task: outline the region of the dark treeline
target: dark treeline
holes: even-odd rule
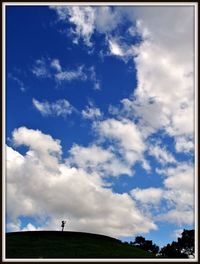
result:
[[[177,241],[174,241],[170,244],[168,244],[160,249],[156,244],[153,244],[152,240],[147,240],[143,237],[142,236],[138,236],[136,237],[134,242],[130,242],[130,245],[137,247],[154,254],[158,257],[165,258],[187,258],[194,257],[194,230],[184,230],[182,233],[180,239],[179,237]]]

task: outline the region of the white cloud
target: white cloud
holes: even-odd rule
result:
[[[118,43],[113,40],[109,40],[109,46],[111,54],[118,56],[123,56],[125,55],[122,49]]]
[[[131,194],[134,198],[142,203],[147,204],[159,204],[160,200],[161,201],[163,194],[163,190],[161,188],[157,188],[149,187],[151,188],[144,189],[140,189],[138,188],[134,189],[130,192]]]
[[[54,140],[51,136],[43,134],[38,130],[28,129],[25,127],[21,127],[19,128],[14,130],[13,133],[13,142],[16,146],[20,145],[24,145],[29,146],[30,150],[27,154],[30,159],[34,160],[36,164],[39,164],[43,166],[46,166],[46,170],[51,170],[55,172],[57,171],[58,167],[58,162],[62,153],[61,149],[60,142],[59,140]]]
[[[193,7],[153,7],[141,8],[137,7],[134,12],[133,16],[130,11],[130,18],[135,19],[136,18],[142,21],[143,26],[139,29],[143,35],[143,29],[148,29],[149,35],[138,48],[138,55],[134,58],[137,70],[138,85],[135,92],[136,102],[133,101],[131,106],[140,117],[142,122],[154,129],[158,129],[163,128],[172,136],[192,135],[194,128],[194,117],[193,104],[194,100],[193,65],[193,58],[194,54],[193,43]],[[184,20],[184,25],[179,23]],[[185,21],[184,18],[187,13],[187,18]],[[159,16],[154,15],[159,12]]]
[[[194,145],[193,141],[189,138],[185,137],[177,137],[176,140],[175,147],[177,152],[192,152],[194,149]]]
[[[67,81],[69,82],[75,80],[79,80],[84,81],[89,80],[94,83],[94,89],[96,90],[100,90],[100,82],[97,78],[94,66],[89,67],[88,69],[83,65],[79,66],[77,69],[73,70],[65,70],[62,68],[58,59],[54,59],[51,63],[51,67],[52,67],[57,71],[54,75],[56,81],[60,82]]]
[[[60,60],[56,58],[53,59],[49,58],[45,59],[44,58],[36,60],[35,66],[33,67],[32,72],[36,77],[41,78],[51,78],[55,80],[57,84],[61,84],[64,82],[70,82],[78,80],[79,81],[89,81],[93,83],[93,89],[96,90],[101,90],[101,85],[100,81],[97,76],[94,65],[87,68],[85,65],[83,65],[78,66],[73,69],[67,69],[61,65]],[[46,110],[48,108],[47,104],[46,106]],[[39,108],[41,108],[39,105],[38,103]]]
[[[163,200],[164,198],[168,203],[168,207],[171,208],[176,208],[177,211],[182,211],[186,210],[191,211],[191,214],[193,214],[194,198],[194,194],[192,190],[184,190],[173,188],[170,189],[166,188],[166,189],[164,192]]]
[[[151,36],[151,39],[160,46],[161,46],[173,56],[177,63],[183,65],[186,63],[192,65],[193,56],[194,52],[193,47],[193,39],[194,30],[193,32],[194,18],[194,7],[190,6],[167,6],[169,7],[164,6],[160,7],[135,7],[131,10],[132,9],[127,9],[129,14],[129,18],[133,21],[140,20],[143,25],[141,27],[141,31],[147,29]]]
[[[50,104],[47,102],[40,102],[37,100],[33,98],[32,102],[34,106],[41,114],[45,116],[46,115],[50,115],[51,113]]]
[[[42,131],[37,130],[29,129],[25,127],[21,127],[19,128],[14,130],[13,133],[13,142],[17,145],[23,145],[23,144],[28,146],[34,150],[45,152],[54,152],[60,154],[61,154],[61,150],[60,141],[58,140],[54,140],[50,135],[46,135],[41,132]]]
[[[140,123],[149,126],[155,129],[163,128],[172,136],[188,134],[190,135],[193,131],[193,100],[192,77],[187,75],[188,69],[183,65],[179,65],[171,56],[169,50],[167,53],[163,48],[159,47],[154,43],[146,42],[140,46],[140,51],[138,55],[135,59],[137,69],[138,81],[138,85],[135,94],[136,102],[129,100],[124,100],[126,107],[130,106],[130,110],[133,109],[133,113],[137,114],[141,119]],[[154,59],[156,55],[156,60]]]
[[[115,236],[128,236],[149,231],[149,230],[157,228],[150,218],[144,216],[137,208],[134,202],[128,194],[121,194],[113,193],[111,189],[103,188],[103,183],[100,176],[96,173],[89,173],[82,169],[73,167],[62,163],[58,157],[62,152],[59,140],[54,140],[51,136],[43,134],[41,131],[29,129],[23,127],[14,131],[13,136],[13,141],[18,145],[23,144],[30,147],[26,154],[22,155],[8,147],[7,158],[9,161],[6,166],[7,196],[7,212],[8,216],[11,220],[9,224],[15,223],[20,216],[32,216],[36,221],[39,216],[42,229],[49,228],[56,230],[56,225],[62,219],[70,219],[70,230],[87,231]],[[110,154],[106,153],[94,148],[93,150],[99,152],[102,159],[106,159]],[[28,230],[34,228],[32,224],[26,227]],[[17,159],[24,160],[20,163]],[[99,162],[95,159],[94,162]],[[55,173],[55,166],[57,171]]]
[[[66,81],[70,82],[71,81],[77,80],[86,81],[88,78],[84,65],[79,66],[75,69],[64,69],[61,65],[59,59],[50,59],[52,58],[45,59],[44,58],[36,60],[35,66],[33,67],[32,72],[36,77],[41,78],[53,78],[59,83]],[[93,81],[98,85],[98,81],[94,72],[89,71],[88,74],[89,74],[89,78]]]
[[[139,202],[140,207],[146,210],[151,214],[151,209],[152,207],[157,209],[156,213],[153,211],[153,219],[156,221],[168,221],[172,223],[176,224],[180,226],[186,224],[193,224],[194,218],[194,175],[193,166],[190,164],[183,163],[176,166],[177,167],[172,167],[161,170],[156,172],[164,175],[165,177],[162,188],[154,188],[150,187],[145,189],[140,189],[138,188],[134,189],[130,192],[134,199]],[[159,209],[157,208],[159,204]]]
[[[36,60],[35,65],[32,69],[32,73],[37,77],[42,78],[47,78],[51,77],[50,73],[49,72],[48,67],[44,58]]]
[[[157,220],[160,221],[167,221],[171,223],[174,223],[180,226],[183,225],[189,225],[194,223],[194,212],[190,210],[188,211],[184,211],[172,210],[164,214],[157,216]]]
[[[107,33],[107,34],[114,30],[120,22],[122,17],[121,13],[115,9],[113,9],[107,6],[100,6],[102,7],[95,8],[95,28],[98,32],[103,33]]]
[[[21,222],[18,220],[11,222],[6,224],[6,230],[9,232],[16,232],[20,230],[20,226]]]
[[[49,6],[50,9],[55,10],[58,16],[59,21],[60,20],[64,20],[67,19],[68,15],[68,11],[67,7],[63,6]]]
[[[29,223],[25,226],[27,227],[22,228],[21,231],[37,231],[42,229],[40,228],[38,228],[33,225],[30,223]],[[19,229],[18,230],[19,232]]]
[[[60,82],[63,81],[70,81],[78,79],[84,81],[88,78],[87,77],[85,73],[83,71],[83,66],[81,66],[77,68],[77,70],[62,71],[55,74],[55,76],[56,80]]]
[[[193,192],[194,190],[194,169],[192,165],[186,164],[183,163],[174,168],[169,168],[165,170],[163,170],[163,173],[168,176],[167,177],[164,181],[165,186],[168,188],[178,189],[184,191],[184,190]]]
[[[61,68],[60,61],[57,59],[53,59],[51,62],[51,67],[53,67],[57,72],[61,72],[62,70],[62,66]]]
[[[89,106],[86,106],[86,109],[82,110],[81,115],[82,113],[82,117],[86,119],[90,119],[93,120],[97,118],[97,119],[101,117],[102,115],[102,114],[99,108],[96,107],[92,104],[94,103],[89,102]]]
[[[92,67],[90,67],[88,72],[88,76],[90,79],[94,84],[94,90],[99,90],[101,89],[100,82],[97,77],[96,75],[95,68],[93,65]]]
[[[141,162],[141,164],[143,168],[144,169],[148,172],[152,171],[151,170],[151,167],[149,163],[146,159],[142,159]]]
[[[92,34],[94,30],[94,8],[88,6],[82,7],[84,6],[76,6],[66,7],[68,6],[62,7],[57,6],[53,7],[50,7],[56,11],[59,19],[64,21],[68,18],[71,23],[75,25],[75,29],[76,30],[72,31],[76,37],[74,41],[75,43],[81,38],[83,39],[86,45],[90,47],[92,44],[90,40]]]
[[[19,144],[26,144],[31,148],[24,157],[12,149],[8,150],[8,158],[13,161],[8,163],[8,208],[14,219],[24,212],[28,215],[46,214],[52,217],[48,225],[55,228],[55,222],[61,217],[71,217],[71,227],[75,229],[117,235],[130,235],[155,228],[151,220],[142,215],[129,195],[114,194],[111,190],[103,188],[104,183],[101,176],[108,172],[113,176],[122,173],[130,174],[130,167],[139,159],[148,170],[149,168],[142,155],[147,148],[145,141],[149,135],[162,129],[175,139],[177,152],[190,152],[193,147],[194,115],[193,103],[194,99],[193,60],[194,53],[193,46],[193,13],[192,7],[166,7],[102,8],[80,7],[54,7],[60,20],[68,20],[75,25],[74,35],[77,42],[82,38],[87,46],[92,47],[91,37],[95,30],[107,34],[110,52],[119,57],[130,57],[134,60],[137,72],[137,86],[132,97],[122,100],[123,107],[122,111],[118,111],[121,120],[109,119],[99,122],[95,122],[94,127],[99,134],[102,140],[109,140],[113,148],[103,149],[95,144],[88,147],[75,145],[71,148],[69,157],[66,164],[61,164],[59,158],[62,149],[52,150],[36,144],[43,141],[49,144],[54,141],[51,137],[23,128],[16,130],[13,135],[14,141]],[[141,203],[158,205],[161,200],[167,201],[167,207],[153,218],[158,221],[168,221],[179,225],[192,223],[194,214],[193,210],[194,202],[194,174],[192,165],[175,163],[174,157],[163,148],[150,146],[150,151],[162,164],[173,163],[174,167],[159,171],[165,176],[162,188],[133,189],[131,193],[135,200]],[[123,41],[110,33],[119,23],[122,15],[126,16],[129,21],[136,22],[136,28],[129,27],[129,34],[138,34],[142,36],[143,42],[135,46],[126,44],[126,40]],[[86,77],[83,67],[76,70],[63,70],[59,61],[55,59],[50,66],[56,70],[55,78],[59,81],[70,81],[78,78],[82,80],[91,79],[98,86],[95,70],[90,72],[90,77]],[[33,73],[39,77],[46,77],[49,73],[44,62],[38,60]],[[35,105],[39,111],[47,113],[53,109],[50,104],[42,104],[36,100]],[[88,108],[81,113],[90,116],[100,114]],[[131,121],[139,118],[137,125]],[[42,194],[38,202],[38,192]],[[116,154],[120,154],[121,162]],[[56,151],[56,155],[51,154]]]
[[[50,103],[47,101],[43,102],[39,102],[39,101],[33,98],[32,102],[33,102],[34,107],[44,116],[48,116],[52,115],[57,116],[62,116],[64,117],[71,114],[75,110],[73,106],[65,99],[61,99],[56,101],[52,103]]]
[[[110,149],[104,149],[98,146],[94,145],[92,145],[88,147],[84,147],[76,145],[74,145],[70,150],[70,158],[66,161],[73,165],[75,165],[79,168],[83,168],[85,170],[89,172],[95,172],[105,177],[114,176],[118,176],[122,174],[126,174],[130,176],[132,175],[132,172],[129,166],[128,166],[121,161],[114,155]]]
[[[102,139],[107,139],[115,142],[119,146],[115,149],[120,152],[122,153],[120,153],[123,157],[128,163],[133,165],[135,161],[140,160],[142,159],[143,153],[146,147],[145,148],[144,140],[138,128],[134,123],[130,121],[125,119],[120,121],[115,119],[106,119],[108,120],[94,123],[94,127],[99,134]]]
[[[181,229],[176,229],[175,231],[174,229],[173,235],[175,238],[176,239],[182,236],[182,232],[185,230]]]
[[[137,74],[137,86],[132,97],[122,100],[123,107],[122,111],[117,112],[123,117],[135,118],[139,117],[139,125],[145,137],[158,130],[163,129],[171,136],[178,138],[183,137],[187,140],[181,148],[180,143],[177,144],[178,151],[186,152],[184,146],[188,145],[187,148],[192,149],[191,142],[188,138],[192,139],[194,128],[194,81],[193,74],[194,70],[193,65],[194,51],[193,22],[194,24],[193,7],[179,7],[150,7],[118,8],[114,9],[120,14],[120,17],[125,16],[130,21],[137,25],[129,27],[128,33],[134,35],[140,35],[142,38],[142,42],[135,45],[127,44],[126,39],[121,37],[120,41],[116,41],[117,37],[110,36],[110,43],[109,47],[113,55],[119,56],[123,59],[132,58],[136,64]],[[179,23],[184,20],[184,24]]]
[[[107,35],[117,27],[121,20],[122,16],[120,10],[113,9],[107,6],[96,7],[82,6],[74,6],[66,7],[56,6],[50,8],[55,10],[58,16],[59,20],[68,22],[68,20],[75,26],[75,30],[70,29],[74,36],[73,42],[77,44],[80,39],[83,39],[84,44],[91,48],[92,44],[91,38],[93,33],[96,31]]]
[[[8,78],[9,78],[15,81],[18,85],[21,91],[24,92],[26,91],[25,85],[23,81],[22,81],[17,77],[10,73],[8,74]]]
[[[158,102],[155,103],[155,100],[150,98],[145,100],[141,102],[132,100],[127,98],[126,98],[121,101],[123,105],[123,109],[120,114],[126,115],[130,118],[139,117],[139,123],[140,127],[143,127],[142,132],[146,137],[152,133],[159,129],[163,129],[168,125],[169,125],[170,121],[168,117],[168,110],[165,108],[163,108],[162,104]]]
[[[148,150],[150,155],[154,156],[161,164],[174,163],[176,163],[176,161],[174,157],[173,157],[171,153],[170,153],[164,148],[162,148],[158,145],[150,145]]]

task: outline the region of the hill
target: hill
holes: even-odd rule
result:
[[[123,243],[119,240],[106,236],[95,234],[76,232],[47,231],[46,231],[27,231],[23,232],[15,232],[6,234],[6,258],[151,258],[156,256],[151,254],[140,249],[134,247],[128,244]]]

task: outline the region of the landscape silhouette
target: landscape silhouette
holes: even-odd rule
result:
[[[150,240],[146,240],[143,236],[137,236],[134,242],[123,242],[118,239],[104,235],[89,233],[69,231],[64,231],[64,226],[66,222],[62,220],[61,231],[32,231],[12,232],[6,234],[6,258],[74,258],[148,258],[188,258],[194,256],[194,230],[184,230],[180,239],[179,237],[177,242],[174,241],[161,249]]]

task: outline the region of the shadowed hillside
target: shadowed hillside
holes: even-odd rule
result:
[[[124,244],[119,240],[106,236],[94,234],[77,232],[44,231],[29,231],[25,232],[15,232],[6,234],[6,258],[151,258],[155,256],[151,254],[140,249],[134,247],[128,244]]]

